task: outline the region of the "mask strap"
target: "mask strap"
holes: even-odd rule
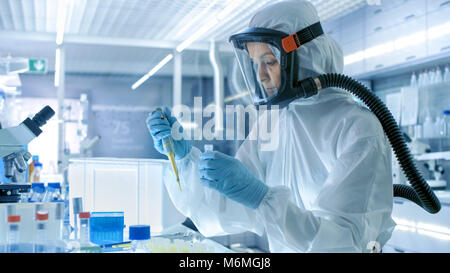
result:
[[[311,41],[324,33],[320,22],[318,22],[301,30],[291,35],[287,36],[282,39],[282,46],[286,53],[289,53],[299,48],[301,45]]]

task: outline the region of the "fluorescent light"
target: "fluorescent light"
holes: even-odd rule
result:
[[[395,228],[396,230],[410,232],[416,232],[417,230],[413,227],[401,225],[396,225]]]
[[[444,234],[439,233],[431,231],[418,229],[417,232],[419,234],[434,238],[445,241],[450,241],[450,235]]]
[[[358,51],[358,52],[348,55],[344,57],[344,65],[347,65],[361,61],[364,59],[364,51]]]
[[[194,23],[205,15],[216,3],[217,2],[213,1],[199,14],[187,24],[180,30],[178,32],[175,36],[175,38],[177,38],[186,32],[187,29]]]
[[[177,46],[176,51],[181,52],[208,31],[214,27],[224,19],[233,11],[234,11],[236,7],[240,5],[243,0],[239,0],[241,1],[234,1],[232,5],[229,5],[214,18],[207,22],[203,23],[203,26],[187,39]]]
[[[450,228],[448,228],[444,226],[442,226],[431,224],[420,222],[418,223],[417,224],[417,228],[423,229],[427,230],[441,233],[445,234],[450,235]]]
[[[188,47],[199,38],[208,31],[217,25],[233,11],[234,11],[237,6],[241,4],[244,0],[236,1],[231,5],[228,5],[224,10],[220,12],[218,16],[204,23],[201,28],[197,30],[194,34],[177,46],[176,49],[178,52],[182,52],[186,48]],[[164,59],[147,74],[145,75],[135,83],[132,86],[133,91],[144,82],[157,71],[169,61],[174,57],[170,54]]]
[[[140,86],[140,85],[153,75],[167,63],[173,58],[173,54],[169,54],[145,75],[131,86],[133,90]]]
[[[428,30],[428,39],[432,40],[446,35],[450,34],[450,22],[445,23],[431,28]]]
[[[415,227],[416,225],[416,223],[403,218],[392,217],[394,221],[397,225],[401,225],[406,226]]]
[[[392,42],[386,42],[388,43],[381,44],[370,48],[365,50],[364,53],[365,59],[367,59],[378,56],[388,53],[392,52],[394,49],[394,43]]]
[[[63,0],[59,2],[58,8],[57,23],[57,24],[56,44],[60,46],[63,42],[63,38],[67,19],[68,7],[71,6],[72,8],[72,1],[70,0]]]
[[[361,56],[361,51],[356,52],[351,54],[344,57],[344,64],[346,65],[361,61],[367,59],[385,54],[391,52],[395,50],[399,50],[426,42],[427,40],[431,40],[445,36],[450,34],[450,22],[448,22],[443,24],[435,26],[431,28],[426,31],[422,31],[411,34],[412,35],[403,36],[393,41],[378,45],[365,50],[363,56]]]
[[[179,52],[181,52],[195,41],[202,35],[212,28],[212,27],[216,26],[219,22],[217,18],[213,18],[212,20],[206,23],[196,32],[189,38],[181,43],[181,44],[177,46],[176,50]]]
[[[233,4],[227,6],[217,17],[218,20],[222,20],[226,18],[232,11],[244,1],[242,0],[238,1],[233,1]]]
[[[416,223],[405,219],[393,217],[393,219],[396,223],[395,229],[401,231],[413,232],[430,237],[446,241],[450,241],[450,229],[446,227],[442,226],[425,223],[422,222]]]
[[[413,34],[407,36],[401,37],[395,40],[394,43],[395,50],[398,50],[422,43],[426,42],[426,32],[424,31],[420,31],[422,32],[417,32]]]
[[[58,88],[60,79],[61,61],[61,52],[60,48],[58,48],[56,49],[55,62],[55,73],[54,84],[56,88],[57,86]]]

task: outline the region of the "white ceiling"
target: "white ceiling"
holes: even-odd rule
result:
[[[175,48],[179,44],[190,36],[202,26],[226,8],[235,7],[226,19],[199,37],[198,41],[183,52],[183,71],[190,72],[194,70],[198,72],[210,70],[207,50],[211,39],[222,42],[221,50],[225,52],[224,59],[232,56],[226,41],[229,36],[245,28],[251,15],[258,9],[279,0],[117,0],[72,0],[73,6],[69,11],[65,27],[64,41],[66,54],[66,72],[97,73],[144,74]],[[38,58],[47,58],[49,65],[49,71],[54,71],[55,45],[59,6],[66,0],[0,0],[0,56],[12,55],[17,57]],[[318,10],[323,22],[342,16],[359,8],[365,4],[365,0],[311,0]],[[161,71],[170,73],[170,64]]]

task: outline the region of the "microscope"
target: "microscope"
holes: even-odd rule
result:
[[[28,168],[27,161],[31,158],[31,154],[23,147],[26,145],[42,133],[41,127],[55,114],[54,110],[49,106],[45,106],[42,110],[37,113],[32,119],[28,118],[26,119],[20,124],[18,126],[0,129],[0,157],[3,158],[5,171],[5,177],[11,180],[13,182],[6,182],[0,181],[0,203],[13,203],[18,202],[21,198],[21,194],[29,191],[31,185],[27,183],[18,183],[16,177],[17,172],[22,173]]]

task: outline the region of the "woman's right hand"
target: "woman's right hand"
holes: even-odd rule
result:
[[[162,154],[167,155],[163,147],[162,139],[169,136],[172,136],[171,127],[177,122],[178,122],[176,118],[171,115],[171,111],[166,107],[164,107],[163,112],[167,119],[162,119],[162,113],[158,111],[155,111],[150,114],[146,120],[146,124],[151,135],[153,139],[155,149]],[[173,140],[174,144],[175,154],[175,159],[181,159],[185,157],[191,150],[191,146],[188,140],[180,139],[182,140]]]

